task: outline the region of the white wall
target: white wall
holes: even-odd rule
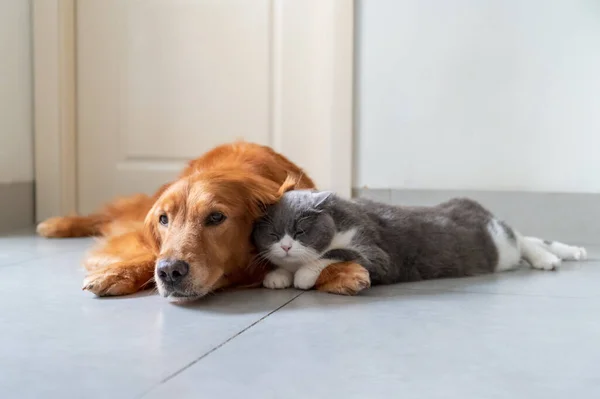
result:
[[[0,0],[0,183],[33,181],[34,175],[33,167],[32,94],[32,70],[30,4],[28,0]]]
[[[438,0],[359,0],[358,5],[358,74],[357,91],[358,101],[355,186],[374,188],[401,188],[600,192],[600,2],[591,0]]]

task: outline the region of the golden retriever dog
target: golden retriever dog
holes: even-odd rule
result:
[[[161,295],[175,301],[184,301],[199,298],[210,292],[224,288],[260,286],[270,265],[258,261],[250,238],[254,220],[261,216],[266,206],[277,201],[282,183],[290,176],[298,180],[297,188],[314,188],[314,183],[298,166],[268,147],[246,142],[238,142],[219,146],[189,163],[177,180],[161,187],[153,196],[137,195],[115,200],[98,212],[87,216],[71,216],[51,218],[39,224],[37,230],[40,235],[47,237],[67,237],[102,236],[100,243],[88,253],[83,263],[88,271],[83,288],[99,296],[122,295],[134,293],[155,283]],[[351,263],[338,263],[330,266],[322,272],[316,286],[319,290],[340,294],[354,294],[370,285],[368,273],[362,266]]]

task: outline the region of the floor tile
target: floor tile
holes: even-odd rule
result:
[[[180,306],[169,303],[156,295],[144,295],[122,298],[100,299],[80,289],[84,272],[78,264],[87,243],[79,243],[80,251],[47,255],[41,258],[3,267],[0,282],[0,320],[2,343],[0,347],[0,398],[34,398],[49,397],[72,398],[132,398],[146,391],[162,380],[195,360],[297,295],[295,291],[248,290],[215,295],[194,305]],[[65,246],[66,240],[55,244]]]
[[[99,299],[80,289],[84,274],[80,262],[92,239],[48,240],[33,236],[30,230],[0,238],[0,306],[0,397],[133,398],[143,394],[150,398],[387,398],[529,398],[600,397],[600,380],[595,369],[600,360],[600,322],[596,316],[600,310],[600,247],[589,247],[591,261],[565,264],[559,272],[518,271],[472,278],[430,281],[375,288],[357,297],[343,297],[310,292],[301,294],[297,291],[247,290],[214,295],[189,306],[177,306],[149,293],[123,298]]]
[[[34,230],[30,228],[16,232],[0,235],[0,267],[46,256],[71,252],[78,252],[83,256],[83,251],[89,249],[95,240],[91,238],[71,239],[47,239],[34,235]]]
[[[595,298],[600,301],[600,248],[596,246],[587,247],[591,259],[583,261],[571,261],[563,263],[558,271],[545,271],[533,270],[527,266],[523,266],[519,270],[467,278],[433,280],[404,284],[404,288],[432,290],[431,289],[451,291],[473,292],[499,294],[538,295],[564,297]]]
[[[195,398],[199,397],[240,398],[392,398],[486,398],[526,399],[533,398],[600,397],[600,378],[596,370],[600,357],[600,321],[596,316],[600,310],[600,301],[555,298],[406,290],[399,286],[376,288],[363,297],[345,298],[311,292],[305,294],[193,366],[151,391],[145,398]]]

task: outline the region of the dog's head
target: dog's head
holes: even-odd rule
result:
[[[155,271],[156,284],[160,295],[178,301],[196,299],[210,292],[230,284],[237,274],[250,263],[253,250],[250,240],[254,220],[262,215],[265,206],[277,201],[280,184],[255,174],[249,174],[236,170],[199,172],[183,178],[171,185],[158,199],[146,217],[145,225],[149,240],[158,256]]]

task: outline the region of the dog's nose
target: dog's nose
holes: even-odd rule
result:
[[[188,274],[189,270],[189,264],[186,262],[181,260],[165,259],[160,259],[157,265],[157,273],[162,282],[169,283],[176,285]]]

